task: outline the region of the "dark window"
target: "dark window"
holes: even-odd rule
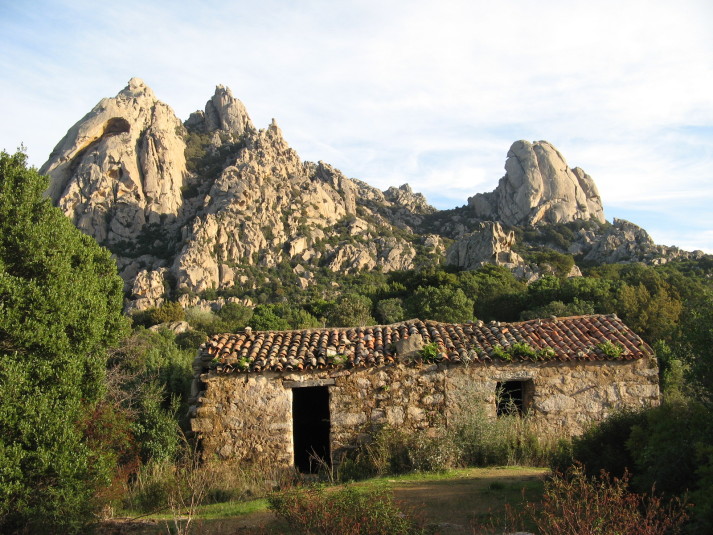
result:
[[[510,415],[521,415],[526,413],[530,407],[532,397],[533,385],[532,380],[512,380],[510,381],[498,382],[496,388],[496,408],[497,416]]]
[[[330,427],[329,394],[327,386],[317,387],[309,387],[293,388],[293,426],[294,460],[296,468],[302,473],[315,473],[319,471],[320,466],[330,466]]]

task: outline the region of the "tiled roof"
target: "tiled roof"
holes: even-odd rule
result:
[[[515,323],[483,322],[459,324],[444,323],[414,319],[391,325],[349,328],[331,328],[285,331],[250,331],[233,334],[218,334],[201,346],[201,360],[219,373],[276,371],[347,367],[372,367],[397,362],[396,342],[418,333],[435,354],[423,359],[437,362],[480,363],[499,359],[509,361],[530,361],[545,360],[568,361],[632,360],[653,355],[651,348],[615,315],[591,315],[561,318],[541,319]]]

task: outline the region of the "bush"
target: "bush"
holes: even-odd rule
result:
[[[630,472],[634,466],[634,460],[628,449],[627,444],[634,426],[641,425],[646,419],[645,411],[622,411],[614,413],[604,420],[587,429],[584,434],[573,439],[573,457],[586,468],[590,476],[596,475],[601,471],[605,471],[615,477],[622,478],[627,468]]]
[[[495,419],[488,417],[482,409],[476,409],[468,412],[452,425],[452,431],[459,464],[467,466],[510,465],[526,465],[547,466],[562,446],[555,439],[545,440],[540,438],[533,423],[527,416],[514,415],[504,415]]]
[[[613,478],[604,471],[599,477],[588,477],[581,465],[575,465],[564,475],[558,475],[546,482],[542,502],[528,505],[525,509],[541,533],[552,535],[599,535],[606,534],[629,535],[668,535],[679,533],[687,517],[686,506],[676,499],[666,504],[661,498],[632,493],[628,489],[628,472],[621,478]]]
[[[391,495],[382,490],[361,491],[351,487],[330,491],[320,488],[300,489],[269,496],[270,508],[279,516],[285,519],[295,532],[313,535],[409,535],[426,534],[425,529],[409,515],[404,514],[395,504]]]
[[[139,326],[148,327],[160,324],[185,320],[185,313],[183,307],[177,302],[165,302],[159,307],[150,307],[144,310],[135,312],[131,315],[134,325]]]
[[[634,461],[633,469],[634,473],[633,480],[638,491],[642,491],[656,485],[657,490],[672,495],[676,494],[680,495],[699,487],[700,450],[713,442],[713,422],[711,413],[702,403],[690,402],[667,403],[644,412],[645,420],[634,426],[626,445]]]
[[[202,343],[205,342],[208,336],[206,332],[198,330],[190,330],[179,334],[176,337],[176,344],[180,349],[187,350],[197,350]]]
[[[49,182],[26,164],[26,156],[20,152],[10,155],[2,151],[0,155],[0,393],[0,531],[4,533],[82,533],[85,523],[92,521],[96,505],[95,495],[109,484],[116,457],[97,442],[101,435],[83,436],[91,430],[82,424],[96,411],[104,393],[106,350],[121,338],[126,323],[122,313],[123,285],[109,251],[98,246],[95,240],[79,231],[59,208],[53,207],[44,194]]]

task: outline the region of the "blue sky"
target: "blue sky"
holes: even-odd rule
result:
[[[713,3],[709,1],[480,1],[429,0],[204,2],[122,1],[0,1],[0,147],[11,151],[24,142],[32,164],[40,166],[66,131],[104,97],[115,96],[134,75],[141,78],[183,119],[206,104],[217,84],[227,85],[245,104],[257,127],[266,127],[274,116],[288,141],[305,160],[329,162],[347,174],[381,188],[408,183],[440,209],[463,205],[469,196],[494,189],[502,174],[508,148],[515,139],[548,140],[560,149],[570,165],[582,167],[598,184],[608,219],[625,218],[646,228],[658,243],[713,252],[713,36]]]

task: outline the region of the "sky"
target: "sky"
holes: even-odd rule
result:
[[[256,127],[265,128],[275,117],[286,139],[304,160],[328,162],[349,176],[383,189],[407,183],[440,210],[461,206],[474,194],[493,190],[501,177],[509,146],[516,140],[547,140],[558,148],[571,167],[582,167],[597,183],[608,220],[621,217],[644,227],[657,243],[713,253],[713,4],[708,0],[604,0],[594,1],[474,0],[188,1],[0,0],[0,148],[12,152],[23,143],[31,163],[39,168],[69,128],[91,110],[101,98],[114,96],[136,75],[184,120],[208,101],[218,84],[226,86],[245,104]]]

